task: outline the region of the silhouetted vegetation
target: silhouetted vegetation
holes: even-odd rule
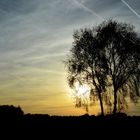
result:
[[[107,68],[108,74],[107,72],[108,81],[107,88],[110,88],[110,84],[113,89],[111,92],[114,92],[114,106],[113,111],[114,115],[117,111],[120,111],[124,109],[125,105],[128,105],[125,99],[129,94],[132,101],[137,102],[140,95],[140,81],[139,77],[140,67],[140,39],[134,31],[134,27],[128,24],[124,23],[119,23],[115,21],[109,20],[111,21],[105,22],[98,27],[97,30],[99,41],[101,46],[104,46],[103,50],[104,52],[103,57],[104,55],[104,63],[106,64],[104,68],[105,69]]]
[[[137,103],[140,96],[140,75],[139,77],[140,71],[140,39],[134,30],[134,27],[128,24],[124,23],[120,23],[116,21],[110,20],[104,22],[98,26],[92,29],[88,28],[82,29],[74,32],[74,39],[73,46],[70,52],[70,55],[67,60],[66,63],[68,70],[68,81],[71,88],[75,88],[75,83],[78,82],[81,84],[85,84],[89,85],[91,89],[90,93],[90,97],[91,101],[96,101],[95,98],[100,100],[100,104],[101,110],[101,114],[104,115],[104,104],[109,107],[110,113],[116,114],[118,112],[124,111],[127,107],[127,102],[126,97],[130,97],[131,100],[135,103]],[[80,108],[83,104],[79,98],[76,98],[79,100],[76,104],[78,103]]]
[[[20,118],[22,115],[23,117],[24,112],[22,110],[19,106],[17,107],[16,107],[12,105],[11,106],[9,105],[1,105],[0,108],[0,119],[7,119],[7,121],[10,120],[12,120]]]
[[[117,130],[117,135],[116,137],[121,135],[121,136],[125,134],[126,130],[129,136],[129,131],[132,136],[140,130],[140,117],[135,116],[131,117],[123,113],[119,113],[115,116],[110,115],[102,116],[93,116],[95,115],[90,116],[86,114],[82,116],[52,116],[45,114],[24,114],[22,110],[17,107],[11,106],[0,106],[0,110],[2,118],[0,118],[0,133],[2,138],[2,134],[4,134],[4,138],[9,136],[11,140],[11,138],[16,138],[15,135],[18,138],[23,138],[27,139],[30,135],[33,138],[37,136],[45,138],[52,138],[57,137],[62,138],[62,137],[66,138],[67,137],[72,138],[76,136],[76,137],[80,138],[87,137],[91,134],[93,134],[95,138],[97,136],[98,138],[102,137],[107,138],[108,135],[111,135],[116,133]],[[101,132],[106,135],[99,135]],[[135,133],[132,132],[134,131]]]

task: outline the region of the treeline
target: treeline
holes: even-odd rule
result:
[[[85,136],[93,133],[95,138],[96,137],[104,136],[102,135],[98,135],[99,133],[104,134],[102,133],[107,134],[109,135],[117,132],[117,135],[124,135],[124,132],[127,131],[127,135],[131,134],[135,134],[133,132],[134,130],[136,134],[140,129],[140,117],[138,116],[134,116],[132,117],[122,113],[119,113],[114,116],[114,115],[98,116],[94,116],[94,115],[90,116],[87,114],[80,116],[51,116],[47,114],[24,114],[24,113],[20,107],[11,106],[7,105],[2,105],[4,106],[0,106],[0,134],[4,134],[5,138],[6,137],[5,133],[8,134],[12,133],[11,134],[15,137],[21,136],[27,138],[28,135],[31,135],[33,137],[39,136],[40,137],[47,138],[51,136],[53,138],[57,136],[58,138],[65,137],[66,134],[69,137],[77,136],[80,137],[83,135]]]
[[[16,107],[12,105],[1,105],[0,108],[0,116],[7,116],[5,115],[10,116],[8,115],[13,116],[23,115],[24,113],[21,108],[20,106]]]

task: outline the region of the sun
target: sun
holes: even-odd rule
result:
[[[88,87],[84,86],[80,86],[78,89],[78,93],[81,95],[84,95],[88,93],[89,91]]]
[[[75,93],[77,97],[84,98],[89,98],[90,93],[90,89],[88,85],[84,84],[85,85],[81,85],[77,84],[76,87],[76,93]]]
[[[70,90],[70,94],[69,94],[71,98],[75,100],[76,99],[80,99],[81,101],[85,101],[85,100],[89,101],[90,99],[90,90],[91,90],[89,86],[86,84],[82,84],[82,85],[78,83],[80,82],[77,82],[74,84],[74,88]]]

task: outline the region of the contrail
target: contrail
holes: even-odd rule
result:
[[[86,11],[97,17],[102,20],[106,20],[105,19],[95,12],[87,7],[83,4],[77,1],[78,0],[73,0],[75,3]]]
[[[123,0],[120,0],[134,13],[140,20],[140,16],[129,4]]]

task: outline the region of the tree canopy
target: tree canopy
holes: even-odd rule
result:
[[[73,35],[74,40],[72,49],[70,50],[70,54],[66,62],[68,70],[68,81],[71,88],[75,88],[74,87],[75,82],[79,82],[81,84],[86,84],[90,86],[90,98],[93,102],[94,97],[99,99],[101,110],[101,114],[104,115],[104,102],[108,106],[113,107],[113,111],[114,115],[117,111],[122,111],[126,105],[127,107],[127,102],[126,97],[130,97],[136,104],[140,95],[140,80],[139,76],[140,72],[140,39],[134,30],[134,26],[124,23],[120,23],[116,21],[110,20],[109,21],[105,21],[101,24],[91,29],[87,28],[75,31]]]

